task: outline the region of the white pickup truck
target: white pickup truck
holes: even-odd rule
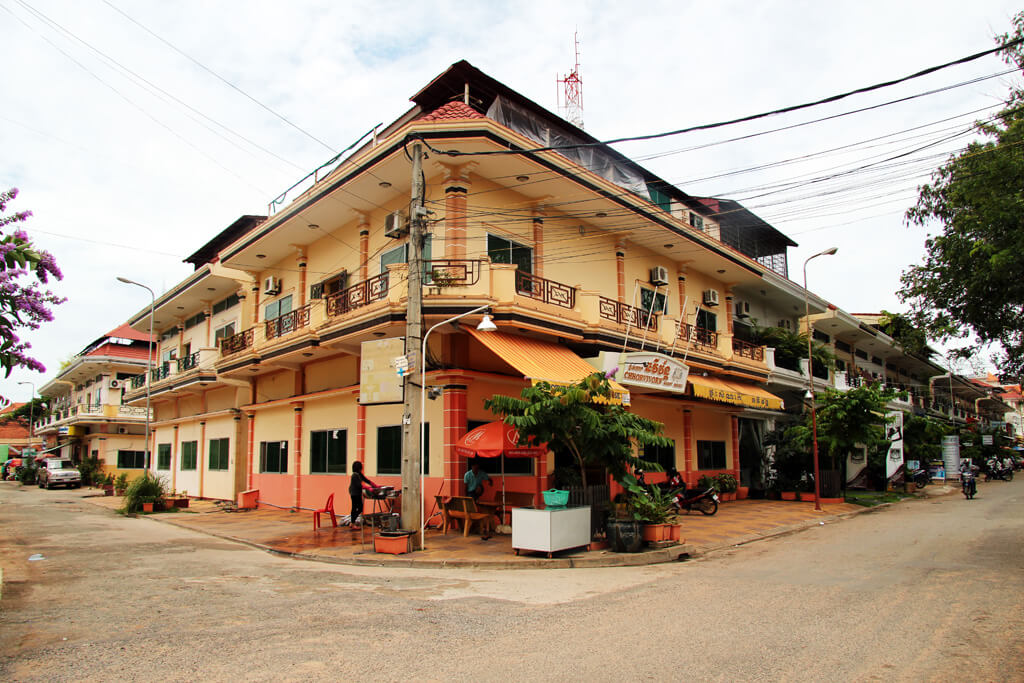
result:
[[[37,483],[40,488],[50,489],[56,486],[65,486],[69,488],[81,488],[81,475],[70,459],[48,458],[39,462],[37,474]]]

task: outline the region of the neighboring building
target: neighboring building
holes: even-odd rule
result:
[[[79,463],[86,457],[98,457],[104,472],[115,474],[126,472],[131,475],[143,472],[146,467],[145,427],[146,419],[145,408],[123,405],[122,399],[131,378],[145,371],[150,340],[148,335],[122,325],[95,340],[69,362],[55,377],[40,388],[38,392],[49,400],[50,414],[36,419],[36,435],[46,440],[47,447]]]
[[[0,417],[0,462],[4,462],[13,457],[20,457],[23,448],[38,443],[38,440],[31,439],[30,430],[27,420],[15,419],[10,415],[27,403],[11,403],[5,407]]]

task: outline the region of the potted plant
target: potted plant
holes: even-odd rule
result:
[[[123,504],[120,511],[124,513],[136,513],[140,511],[152,511],[156,501],[164,499],[165,481],[162,477],[157,477],[145,472],[142,476],[135,479],[125,489]],[[149,509],[145,508],[148,503]]]
[[[99,484],[103,490],[105,496],[114,496],[114,477],[110,474],[100,476]]]
[[[627,488],[629,509],[634,519],[641,524],[641,540],[651,543],[670,541],[679,537],[678,528],[682,526],[673,522],[673,499],[671,493],[657,486],[641,486],[632,475],[627,475],[623,480],[623,485]]]
[[[721,493],[724,501],[732,501],[736,499],[736,491],[738,487],[738,483],[735,477],[728,473],[723,472],[715,476],[719,492]]]
[[[128,485],[128,477],[127,473],[121,472],[114,482],[114,487],[117,496],[124,496]]]

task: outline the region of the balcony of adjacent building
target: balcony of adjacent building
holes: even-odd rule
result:
[[[37,434],[59,433],[61,429],[76,426],[82,424],[105,423],[144,424],[146,420],[146,411],[144,407],[125,405],[79,403],[73,405],[56,407],[47,415],[34,421],[34,429]]]
[[[428,321],[434,312],[447,314],[471,306],[489,304],[493,315],[516,326],[574,339],[622,342],[623,338],[666,352],[686,353],[695,360],[707,359],[719,366],[729,362],[765,374],[765,348],[742,342],[726,332],[679,323],[677,319],[623,303],[575,283],[564,282],[519,270],[514,264],[492,263],[489,259],[434,259],[425,262],[423,308]],[[274,319],[261,321],[236,334],[221,340],[216,368],[221,374],[249,374],[304,361],[340,349],[357,354],[360,341],[403,335],[408,294],[408,269],[405,263],[390,265],[387,271],[334,292],[323,293],[302,306]]]
[[[148,397],[171,396],[192,393],[198,388],[217,381],[214,364],[218,357],[218,350],[214,348],[202,348],[179,359],[173,359],[161,362],[146,373],[139,374],[127,380],[123,401],[137,406],[146,400],[148,383]]]

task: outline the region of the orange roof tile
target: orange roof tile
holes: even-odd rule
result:
[[[452,101],[442,106],[423,117],[419,120],[428,121],[458,120],[461,119],[481,119],[486,117],[468,105],[461,101]]]
[[[142,341],[149,341],[150,338],[148,334],[137,331],[132,328],[127,324],[124,324],[107,333],[105,337],[114,337]]]

